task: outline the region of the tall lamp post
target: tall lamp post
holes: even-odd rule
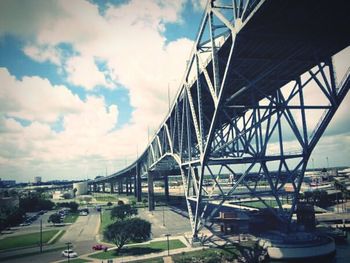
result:
[[[167,238],[167,243],[168,257],[170,255],[169,250],[169,236],[171,236],[171,234],[167,233],[169,234],[165,234],[165,235]]]
[[[69,254],[70,245],[73,243],[69,242],[64,243],[68,246],[67,247],[68,256],[67,259],[69,263],[70,261],[70,252]]]
[[[40,253],[42,253],[42,217],[40,220]]]

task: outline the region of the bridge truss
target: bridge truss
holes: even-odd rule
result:
[[[346,1],[336,1],[333,7],[328,1],[292,1],[234,0],[230,1],[209,1],[207,5],[191,56],[179,91],[168,115],[146,150],[128,170],[129,175],[135,176],[136,194],[141,192],[141,175],[148,175],[149,190],[155,176],[176,171],[181,174],[192,231],[193,238],[199,238],[199,233],[203,228],[212,229],[213,219],[226,203],[236,204],[244,195],[258,200],[288,226],[296,206],[305,170],[312,152],[350,88],[349,69],[341,81],[337,81],[332,56],[350,45],[350,29],[343,26],[350,24]],[[287,195],[292,201],[292,208],[287,211],[283,209],[283,198]],[[286,184],[291,190],[288,194],[285,190]],[[231,180],[227,181],[228,173]]]

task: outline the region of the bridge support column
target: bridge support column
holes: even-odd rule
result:
[[[166,200],[166,202],[169,202],[169,187],[168,176],[165,176],[164,179],[164,192]]]
[[[139,171],[137,171],[136,174],[136,181],[135,190],[137,198],[137,202],[141,202],[142,196],[142,186],[141,177]]]
[[[122,187],[123,189],[123,187],[121,179],[119,182],[118,180],[118,194],[121,194],[123,191]]]
[[[104,194],[105,190],[105,183],[102,183],[102,191]]]
[[[114,183],[112,182],[110,182],[110,192],[111,194],[114,193]]]
[[[148,172],[148,205],[149,211],[153,211],[155,210],[154,193],[153,175],[153,173],[152,172]]]
[[[133,188],[134,192],[134,196],[137,197],[137,181],[136,174],[133,179],[134,187]]]

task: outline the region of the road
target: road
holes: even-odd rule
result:
[[[65,233],[57,244],[55,244],[55,247],[60,246],[65,246],[65,242],[71,242],[74,250],[80,255],[92,252],[91,246],[97,243],[96,238],[98,233],[100,222],[100,218],[99,213],[95,211],[91,211],[91,213],[87,216],[79,216],[76,222],[68,227]],[[62,260],[61,251],[64,249],[59,249],[61,250],[51,252],[47,252],[42,254],[38,254],[21,258],[18,258],[11,260],[0,261],[2,262],[14,262],[18,263],[37,262],[51,262],[55,261]],[[21,249],[13,252],[16,253],[25,253]],[[34,251],[38,251],[35,248]]]
[[[183,234],[186,232],[191,232],[191,228],[190,226],[189,219],[180,214],[173,211],[170,207],[165,206],[163,207],[156,207],[155,211],[149,212],[147,208],[142,208],[138,209],[139,217],[149,221],[152,225],[152,238],[162,237],[164,234],[179,235]],[[163,219],[163,214],[164,216],[164,222]]]

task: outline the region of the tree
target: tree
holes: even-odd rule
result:
[[[108,201],[110,202],[107,202],[107,206],[109,207],[113,205],[112,202]]]
[[[111,219],[116,219],[123,220],[126,218],[128,218],[134,215],[137,215],[137,209],[128,204],[122,204],[124,205],[119,205],[112,208],[111,213]]]
[[[77,188],[75,188],[74,187],[73,192],[74,197],[76,197]]]
[[[104,233],[104,237],[108,240],[116,244],[117,248],[116,252],[118,255],[122,248],[128,241],[139,242],[145,241],[149,239],[151,231],[151,226],[150,222],[143,220],[139,218],[132,218],[118,221],[108,226]]]
[[[58,203],[57,206],[60,207],[65,207],[70,208],[71,212],[77,212],[79,205],[78,203],[74,202],[61,202],[63,203]]]
[[[36,195],[27,196],[29,197],[20,198],[19,203],[19,207],[25,211],[26,212],[33,212],[41,210],[51,210],[55,204],[52,201],[44,199],[35,194]]]
[[[56,213],[51,215],[50,216],[48,220],[48,223],[53,223],[54,225],[58,223],[61,223],[62,222],[61,217],[59,214]]]

